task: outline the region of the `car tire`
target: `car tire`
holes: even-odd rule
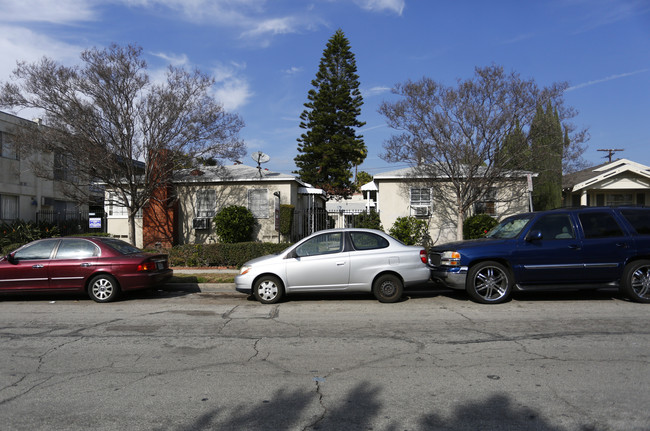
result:
[[[253,287],[253,293],[255,297],[260,303],[267,304],[273,304],[279,302],[282,297],[284,292],[282,283],[279,278],[269,275],[263,276],[256,280]]]
[[[503,265],[497,262],[491,261],[485,261],[470,267],[467,278],[466,285],[466,290],[469,295],[474,301],[485,304],[497,304],[506,301],[509,297],[512,290],[513,281],[509,270]]]
[[[88,287],[88,293],[91,298],[92,299],[97,302],[102,303],[110,302],[116,300],[120,294],[120,289],[116,280],[113,276],[106,274],[102,274],[94,277],[90,280]]]
[[[645,303],[650,303],[650,260],[638,260],[630,263],[624,268],[621,284],[621,290],[624,295],[634,302]]]
[[[391,274],[380,275],[374,282],[372,289],[373,294],[378,301],[384,303],[393,303],[399,301],[403,294],[403,284],[399,277]]]

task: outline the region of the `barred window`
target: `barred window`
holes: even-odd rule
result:
[[[269,216],[268,189],[250,189],[248,192],[248,208],[254,216],[256,218],[268,218]]]
[[[431,206],[431,192],[430,188],[410,188],[410,206]]]
[[[196,217],[214,217],[216,214],[216,190],[198,190],[196,196]]]

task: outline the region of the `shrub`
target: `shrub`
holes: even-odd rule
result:
[[[294,205],[282,204],[280,207],[280,234],[286,237],[290,235],[292,231],[294,211],[295,208]]]
[[[359,228],[365,228],[383,230],[383,226],[381,224],[379,213],[373,209],[369,213],[365,212],[358,214],[354,216],[354,227]]]
[[[399,240],[408,245],[426,245],[428,234],[428,226],[426,222],[411,216],[406,217],[398,217],[389,232],[389,234]]]
[[[256,222],[254,216],[246,207],[242,206],[233,205],[223,208],[214,218],[215,230],[222,243],[235,243],[247,241],[251,239],[254,227]]]
[[[291,244],[285,243],[244,242],[232,244],[227,243],[205,244],[190,244],[175,246],[169,250],[169,261],[172,266],[187,266],[191,267],[198,266],[238,267],[247,261],[258,257],[279,252],[286,248]]]
[[[463,224],[463,239],[472,239],[483,238],[488,231],[498,224],[497,220],[486,214],[478,214],[467,218]]]
[[[0,247],[4,248],[11,244],[25,244],[32,241],[43,238],[54,237],[60,236],[59,230],[55,225],[47,223],[39,223],[17,220],[10,223],[0,223]]]

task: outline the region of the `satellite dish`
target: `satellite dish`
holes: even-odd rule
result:
[[[262,177],[262,171],[261,164],[264,163],[268,162],[270,160],[270,156],[260,151],[258,151],[251,154],[251,158],[257,163],[257,168],[259,172],[260,177]]]

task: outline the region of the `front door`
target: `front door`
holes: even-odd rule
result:
[[[295,290],[324,289],[345,289],[349,282],[349,273],[350,267],[349,252],[344,251],[344,240],[342,232],[320,234],[299,245],[295,250],[295,257],[286,258],[286,273],[288,289]]]

